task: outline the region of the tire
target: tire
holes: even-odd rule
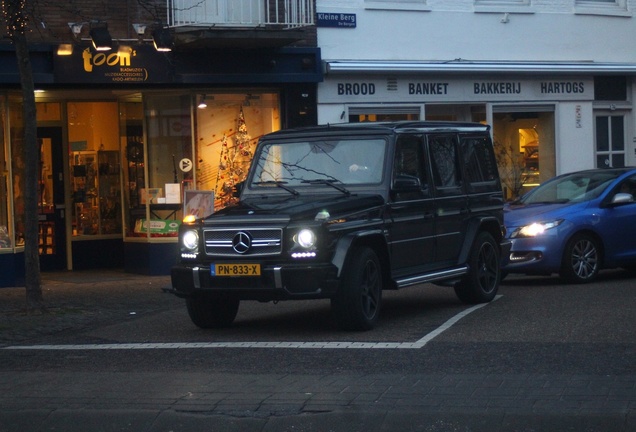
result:
[[[600,269],[601,259],[601,254],[598,242],[594,237],[584,233],[573,235],[566,245],[562,260],[560,275],[566,282],[570,283],[581,284],[593,281],[597,276]]]
[[[375,252],[368,248],[354,248],[349,253],[349,257],[343,271],[343,275],[338,292],[331,302],[332,310],[339,328],[343,330],[360,331],[366,331],[372,329],[377,322],[381,306],[382,292],[382,272],[379,260]]]
[[[195,325],[203,329],[208,329],[229,327],[233,322],[238,312],[240,301],[237,299],[221,298],[223,297],[194,296],[186,299],[187,310],[191,320]]]
[[[483,231],[478,233],[471,248],[468,264],[469,268],[468,273],[455,286],[455,292],[457,296],[462,302],[470,304],[486,303],[491,301],[496,296],[501,278],[500,259],[500,253],[499,246],[491,234],[487,232]]]

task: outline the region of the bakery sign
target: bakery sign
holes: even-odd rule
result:
[[[159,53],[151,46],[143,45],[126,50],[95,51],[88,47],[74,49],[72,54],[68,56],[54,56],[54,74],[56,83],[77,83],[128,84],[173,82],[173,76],[171,63],[165,53]]]

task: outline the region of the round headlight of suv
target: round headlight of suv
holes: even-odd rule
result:
[[[189,251],[194,251],[198,248],[198,244],[199,238],[197,231],[193,230],[188,230],[183,233],[182,238],[182,244],[185,249]]]
[[[299,231],[295,237],[295,241],[302,247],[307,249],[315,246],[316,240],[316,236],[312,230],[308,229],[303,229]]]

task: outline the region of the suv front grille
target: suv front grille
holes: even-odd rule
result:
[[[227,257],[250,256],[258,256],[277,255],[282,252],[282,229],[278,228],[255,228],[251,229],[216,229],[204,230],[204,234],[205,252],[207,256],[223,256]]]

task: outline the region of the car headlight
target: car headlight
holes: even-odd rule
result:
[[[316,235],[312,230],[308,229],[303,229],[298,232],[294,238],[294,241],[303,248],[308,249],[314,247],[316,243]]]
[[[189,230],[184,232],[183,232],[182,236],[182,240],[181,240],[183,248],[187,251],[192,252],[196,252],[198,248],[199,238],[198,232],[195,230]]]
[[[519,237],[536,237],[541,235],[548,230],[558,226],[564,221],[560,219],[555,221],[545,222],[537,222],[518,228],[511,236],[512,238]]]

